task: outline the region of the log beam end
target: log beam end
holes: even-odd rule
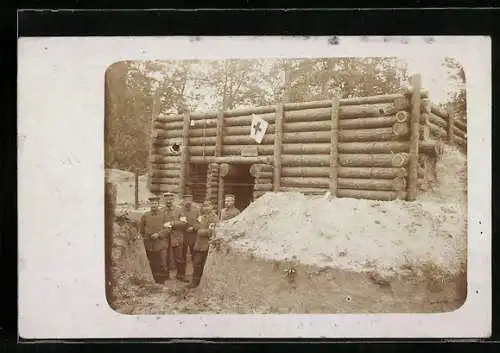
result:
[[[394,154],[392,158],[392,166],[395,167],[401,167],[405,166],[408,162],[409,158],[409,154],[404,152],[402,153]]]
[[[405,137],[409,134],[410,130],[408,123],[407,123],[398,122],[394,123],[392,128],[393,136],[396,138],[400,138]]]
[[[403,123],[408,121],[409,119],[409,113],[405,111],[401,110],[401,111],[396,112],[395,117],[396,122],[399,123]]]

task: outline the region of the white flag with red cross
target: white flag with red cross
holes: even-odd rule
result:
[[[262,141],[266,132],[269,123],[260,117],[253,114],[252,115],[251,128],[250,135],[256,142],[260,144]]]

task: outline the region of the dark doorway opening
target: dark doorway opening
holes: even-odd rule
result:
[[[208,164],[189,164],[188,179],[186,185],[186,194],[191,194],[193,197],[193,202],[200,204],[205,200],[207,189],[206,184],[207,180]]]
[[[224,178],[224,194],[233,194],[235,197],[235,207],[241,211],[247,207],[251,203],[253,199],[254,183],[254,177],[250,173],[250,165],[246,164],[233,164],[231,167],[231,173]]]

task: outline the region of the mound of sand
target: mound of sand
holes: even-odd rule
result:
[[[113,233],[111,254],[112,266],[122,273],[127,273],[136,277],[148,280],[152,280],[152,276],[142,239],[139,238],[139,234],[136,227],[131,223],[127,221],[122,221],[119,223],[115,223]]]
[[[463,270],[466,262],[466,186],[465,182],[466,165],[464,156],[454,149],[448,149],[442,159],[437,162],[437,185],[433,190],[414,202],[400,201],[376,201],[345,198],[329,199],[322,196],[308,196],[298,193],[268,193],[255,201],[237,217],[221,224],[218,235],[233,248],[253,252],[255,256],[268,260],[286,261],[294,257],[302,264],[336,268],[358,272],[373,271],[387,275],[421,271],[432,266],[447,274],[456,274]]]

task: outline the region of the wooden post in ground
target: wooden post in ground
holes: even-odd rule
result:
[[[222,154],[223,134],[223,129],[224,113],[222,108],[218,113],[217,118],[217,127],[215,147],[215,156],[219,158]],[[224,190],[224,175],[219,171],[218,183],[217,204],[217,214],[220,219],[223,206]],[[219,164],[219,170],[221,165]]]
[[[276,192],[280,191],[280,183],[282,164],[282,151],[283,129],[283,125],[284,109],[283,104],[277,104],[276,109],[275,131],[274,152],[274,158],[273,162],[274,166],[273,183],[273,191]]]
[[[332,196],[336,197],[337,193],[338,162],[338,139],[339,117],[339,99],[335,97],[332,101],[331,110],[331,135],[330,158],[330,181],[329,190]]]
[[[217,130],[216,134],[215,151],[215,156],[218,157],[222,155],[223,132],[224,117],[224,113],[222,109],[218,112],[217,119]]]
[[[189,160],[189,135],[190,119],[190,115],[189,111],[184,113],[183,122],[182,139],[181,154],[180,173],[180,177],[179,196],[183,197],[185,193],[186,185],[187,171]]]
[[[218,185],[217,210],[217,214],[219,218],[220,219],[223,206],[224,194],[224,177],[220,171],[219,172],[218,181]],[[220,163],[219,166],[220,168]]]
[[[138,209],[139,207],[139,173],[140,172],[136,171],[134,173],[135,180],[134,185],[134,205],[135,209]]]
[[[418,158],[420,133],[421,97],[420,90],[421,92],[421,76],[417,74],[412,76],[411,80],[412,86],[411,109],[411,117],[410,140],[409,154],[408,173],[408,192],[407,197],[408,201],[415,201],[418,188]]]

